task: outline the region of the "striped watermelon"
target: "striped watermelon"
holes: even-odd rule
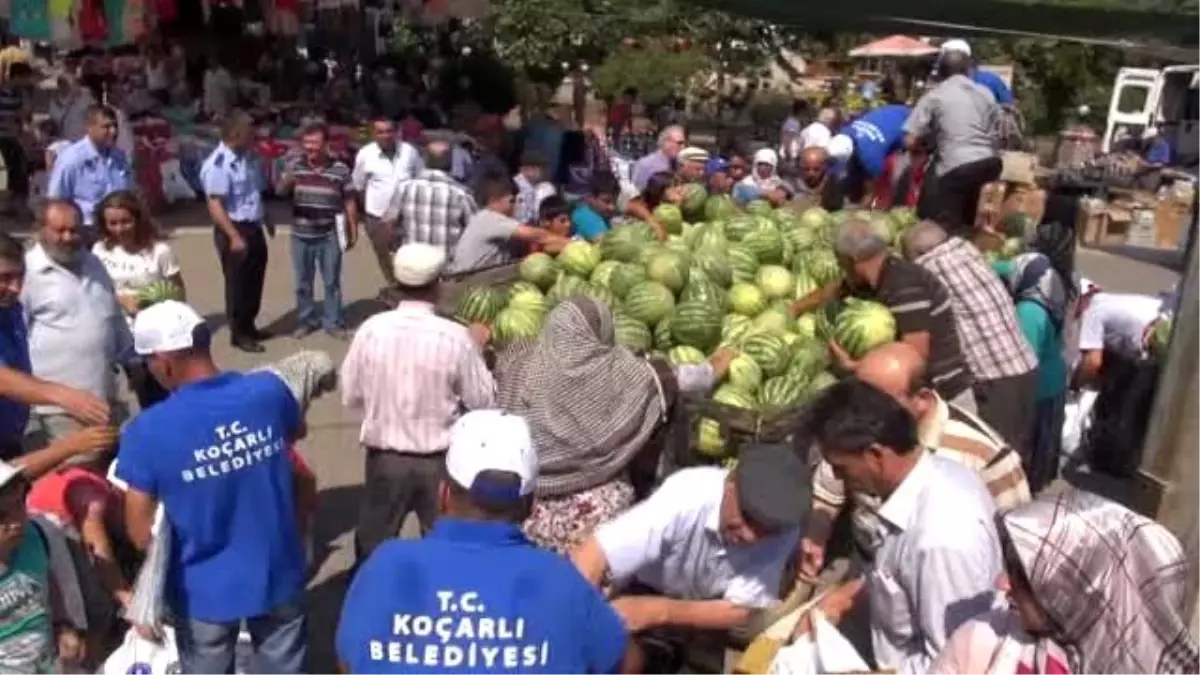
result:
[[[816,246],[818,240],[815,232],[807,228],[800,225],[793,225],[783,230],[782,234],[785,240],[791,244],[794,249],[794,253],[797,255],[808,251]]]
[[[669,315],[656,324],[653,329],[654,345],[657,350],[665,351],[675,346],[671,324],[671,316]]]
[[[767,298],[757,286],[747,283],[737,282],[729,290],[729,303],[733,312],[749,317],[755,317],[767,308]]]
[[[696,249],[692,257],[693,268],[701,270],[710,280],[723,288],[728,288],[733,281],[733,270],[729,258],[722,252],[707,248]]]
[[[624,346],[637,353],[644,353],[652,347],[653,337],[649,328],[643,323],[622,312],[616,312],[614,316],[614,334],[616,343]]]
[[[496,342],[503,344],[516,340],[525,340],[537,338],[541,330],[543,314],[536,312],[532,312],[510,307],[503,310],[497,315],[492,325],[492,335]]]
[[[712,400],[717,403],[723,404],[735,408],[752,410],[756,407],[756,398],[753,393],[748,392],[735,386],[730,383],[726,383],[718,387],[712,396]]]
[[[544,314],[548,308],[548,304],[544,294],[535,288],[524,288],[514,291],[510,289],[509,295],[508,308],[538,314]]]
[[[802,257],[802,269],[814,282],[821,286],[839,281],[843,278],[843,273],[836,256],[831,249],[817,248],[810,251]]]
[[[822,371],[812,378],[808,385],[808,395],[813,398],[823,390],[837,383],[838,379],[833,375],[827,371]]]
[[[745,236],[757,227],[758,222],[752,215],[746,214],[742,214],[733,217],[726,221],[724,228],[725,235],[730,241],[739,242],[743,240]]]
[[[754,359],[744,354],[740,354],[730,362],[727,374],[727,379],[729,383],[740,390],[752,393],[757,392],[761,386],[764,378],[761,368]]]
[[[737,282],[754,282],[760,262],[752,250],[740,245],[733,245],[728,248],[728,257],[732,270],[732,281]]]
[[[601,241],[599,245],[602,257],[606,260],[633,262],[637,260],[643,246],[654,240],[652,230],[643,223],[619,226],[610,231]]]
[[[547,254],[539,252],[526,256],[518,266],[518,272],[521,279],[533,284],[542,290],[547,290],[557,281],[559,270],[559,265],[552,257]]]
[[[581,291],[582,294],[592,298],[606,305],[611,309],[615,309],[618,303],[612,292],[605,288],[589,282],[585,286]]]
[[[654,281],[645,281],[634,285],[628,292],[625,298],[624,309],[630,316],[648,325],[654,325],[670,314],[675,304],[675,299],[670,289],[663,285]]]
[[[828,366],[828,348],[824,343],[800,340],[791,347],[791,356],[787,372],[788,376],[806,383]]]
[[[743,238],[742,245],[751,250],[761,264],[775,264],[781,262],[783,258],[783,239],[777,227],[772,222],[760,223]]]
[[[715,347],[720,340],[722,313],[718,305],[699,300],[686,300],[676,305],[671,320],[671,332],[676,344],[693,347],[706,353]]]
[[[688,266],[684,259],[677,251],[660,251],[651,257],[646,266],[647,278],[666,286],[673,294],[681,291],[687,282]]]
[[[730,197],[726,195],[715,195],[708,197],[704,207],[704,220],[711,222],[725,220],[733,216],[737,211],[736,205]]]
[[[696,348],[685,345],[678,345],[668,350],[667,355],[667,360],[673,365],[678,365],[699,364],[704,363],[707,359],[704,352]]]
[[[144,285],[138,289],[137,298],[137,303],[139,308],[143,309],[155,304],[168,300],[179,300],[181,296],[181,290],[174,282],[167,280],[160,280]]]
[[[590,284],[586,280],[579,277],[563,273],[551,289],[547,292],[546,297],[549,306],[553,307],[571,295],[584,294],[589,290]]]
[[[807,274],[802,272],[795,275],[795,292],[794,296],[797,300],[802,299],[821,287]]]
[[[611,279],[614,272],[621,265],[620,261],[606,260],[599,263],[593,271],[590,277],[590,283],[606,288],[610,288]]]
[[[766,216],[771,214],[773,210],[772,206],[768,201],[761,199],[756,199],[747,203],[744,207],[745,211],[749,214]]]
[[[722,434],[719,422],[710,418],[700,418],[697,424],[695,446],[697,452],[702,456],[712,459],[723,459],[728,455],[727,442]]]
[[[782,376],[768,379],[763,385],[758,394],[759,405],[767,410],[787,408],[803,400],[807,393],[803,383],[795,381],[787,377]]]
[[[515,282],[510,286],[508,288],[508,296],[510,300],[517,295],[531,291],[536,292],[540,295],[543,295],[541,289],[533,283],[521,280]]]
[[[779,375],[786,371],[791,355],[784,341],[778,334],[764,331],[756,331],[749,334],[742,343],[742,349],[744,353],[754,359],[767,377]]]
[[[661,223],[669,234],[678,234],[682,232],[683,215],[679,207],[673,204],[667,203],[662,203],[657,206],[653,212],[654,219]]]
[[[728,304],[728,293],[718,285],[704,277],[702,272],[692,275],[688,284],[680,295],[680,301],[698,301],[720,309],[722,314]]]
[[[646,280],[645,270],[641,266],[630,263],[619,263],[609,277],[609,289],[618,299],[624,299],[630,290],[637,284]]]
[[[816,316],[812,311],[798,318],[793,331],[804,340],[813,341],[817,341],[817,320]]]
[[[734,313],[726,315],[722,320],[721,338],[725,342],[730,342],[732,337],[740,337],[739,333],[742,334],[749,329],[752,321],[749,317]]]
[[[666,250],[661,244],[654,242],[643,245],[639,250],[636,257],[632,262],[641,266],[645,267],[654,256]]]
[[[465,291],[458,297],[453,313],[453,317],[460,322],[468,324],[477,323],[490,324],[505,306],[508,299],[503,291],[490,287],[475,287]]]
[[[713,249],[718,251],[722,251],[728,246],[729,242],[725,235],[723,226],[719,223],[707,223],[697,227],[696,233],[692,241],[692,248],[698,251],[702,249]]]
[[[557,260],[564,270],[579,277],[588,278],[596,267],[601,261],[601,255],[598,247],[586,241],[575,240],[566,244],[558,255]]]
[[[765,331],[781,335],[788,333],[792,325],[792,320],[790,314],[786,311],[782,311],[778,308],[769,308],[761,313],[752,320],[752,330],[759,331]]]
[[[896,324],[893,316],[886,306],[877,302],[865,300],[850,300],[838,318],[834,328],[834,339],[852,358],[857,359],[876,347],[894,341],[896,336]]]
[[[780,298],[792,298],[795,291],[795,276],[785,268],[777,265],[765,265],[759,268],[756,277],[756,283],[758,287],[768,299],[772,300]]]
[[[834,338],[834,329],[838,316],[843,310],[845,303],[841,300],[834,300],[827,303],[813,313],[815,317],[816,334],[818,339],[826,342]]]
[[[707,197],[707,190],[701,185],[697,183],[691,183],[681,186],[681,208],[684,215],[690,221],[702,220],[705,216],[705,208]]]

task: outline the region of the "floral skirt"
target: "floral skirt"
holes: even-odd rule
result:
[[[523,526],[525,535],[538,546],[564,555],[587,539],[597,526],[614,518],[633,504],[634,490],[630,482],[622,477],[584,491],[559,497],[537,498],[531,514]]]

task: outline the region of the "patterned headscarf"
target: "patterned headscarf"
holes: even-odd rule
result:
[[[1008,280],[1009,291],[1017,302],[1023,300],[1035,302],[1046,310],[1057,328],[1061,331],[1069,303],[1066,286],[1049,258],[1041,253],[1031,252],[1018,255],[1012,261],[1012,270]]]
[[[1036,598],[1061,632],[1055,638],[1072,653],[1072,672],[1097,673],[1200,673],[1200,657],[1185,620],[1185,596],[1190,574],[1180,542],[1165,527],[1109,500],[1087,492],[1069,489],[1057,495],[1045,496],[999,517],[1022,564]]]
[[[328,353],[314,350],[303,350],[277,362],[260,367],[254,370],[271,372],[281,379],[293,393],[303,412],[307,412],[309,406],[312,401],[324,394],[335,390],[337,386],[337,369]]]
[[[552,310],[536,343],[513,344],[500,355],[497,370],[500,407],[527,418],[539,459],[538,495],[549,496],[569,494],[602,485],[624,470],[636,453],[640,451],[664,417],[665,406],[660,384],[650,364],[614,342],[613,312],[606,305],[584,296],[571,296]]]

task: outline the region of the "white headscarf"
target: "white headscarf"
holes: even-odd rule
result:
[[[753,159],[753,165],[750,172],[741,182],[745,185],[755,187],[765,191],[773,189],[779,185],[782,180],[778,173],[778,155],[772,148],[762,148],[755,153]],[[759,164],[768,164],[772,169],[771,175],[766,178],[761,178],[758,174],[757,168]]]

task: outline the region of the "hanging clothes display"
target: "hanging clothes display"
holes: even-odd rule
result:
[[[107,29],[107,35],[103,43],[108,46],[114,46],[126,44],[130,39],[125,33],[125,21],[126,0],[103,0],[103,7]]]
[[[9,31],[15,36],[35,41],[50,41],[52,36],[48,4],[45,0],[12,0],[11,10],[12,15],[9,25]]]
[[[89,45],[99,45],[106,44],[109,34],[108,20],[105,10],[105,0],[81,0],[79,15],[79,30],[82,41]]]
[[[49,18],[51,29],[51,43],[61,49],[73,49],[80,46],[75,29],[75,12],[76,8],[74,0],[49,0],[48,4]]]

